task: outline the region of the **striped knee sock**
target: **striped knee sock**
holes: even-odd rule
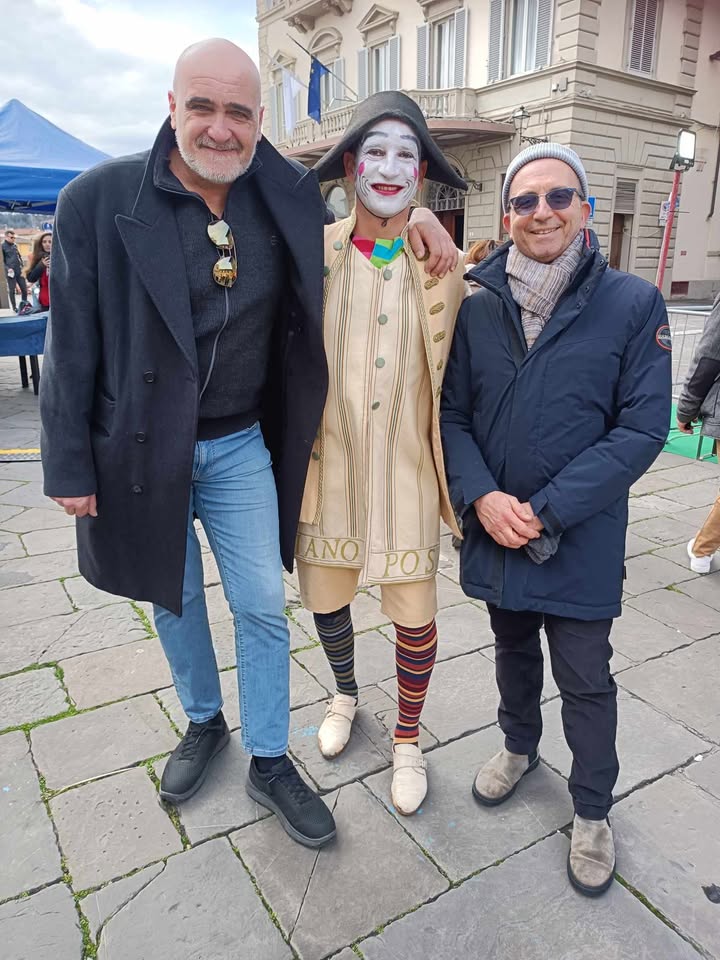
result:
[[[435,660],[437,648],[437,630],[434,618],[428,625],[416,628],[409,628],[394,624],[396,632],[396,662],[398,689],[398,721],[394,736],[394,743],[417,743],[419,736],[419,720],[426,696]]]
[[[357,697],[358,691],[354,670],[354,635],[349,604],[339,610],[328,614],[313,614],[318,635],[333,672],[338,693]]]

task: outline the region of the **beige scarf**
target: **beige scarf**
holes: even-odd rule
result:
[[[534,260],[521,253],[515,245],[510,246],[507,259],[506,272],[513,297],[521,310],[522,325],[528,350],[530,350],[550,318],[560,298],[569,285],[578,267],[582,255],[584,235],[582,230],[560,256],[550,263],[542,263]]]

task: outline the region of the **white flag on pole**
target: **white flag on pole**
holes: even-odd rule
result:
[[[297,123],[297,96],[302,88],[302,85],[292,72],[283,67],[282,70],[282,91],[285,128],[287,134],[291,134]]]

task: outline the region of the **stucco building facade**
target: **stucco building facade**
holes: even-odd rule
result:
[[[663,232],[659,214],[672,186],[670,166],[679,130],[686,128],[697,132],[696,165],[684,176],[663,293],[674,296],[710,297],[720,289],[720,201],[718,183],[720,156],[720,0],[382,0],[258,0],[259,52],[266,115],[264,133],[284,151],[310,165],[334,143],[346,125],[355,100],[381,89],[403,89],[421,104],[437,142],[470,185],[465,195],[426,184],[422,200],[436,210],[461,247],[485,237],[502,238],[501,187],[508,163],[530,138],[547,138],[573,147],[585,161],[595,206],[593,226],[612,264],[654,281]],[[283,67],[307,85],[311,59],[295,40],[333,71],[322,79],[322,118],[319,124],[307,117],[307,90],[299,90],[291,111],[282,89]],[[353,202],[346,183],[325,187],[330,203],[340,212]]]

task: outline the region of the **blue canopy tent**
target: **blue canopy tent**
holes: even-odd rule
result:
[[[16,99],[10,99],[0,110],[0,210],[27,213],[51,213],[55,210],[57,195],[63,186],[84,170],[107,158],[106,154],[67,133],[27,107]]]

